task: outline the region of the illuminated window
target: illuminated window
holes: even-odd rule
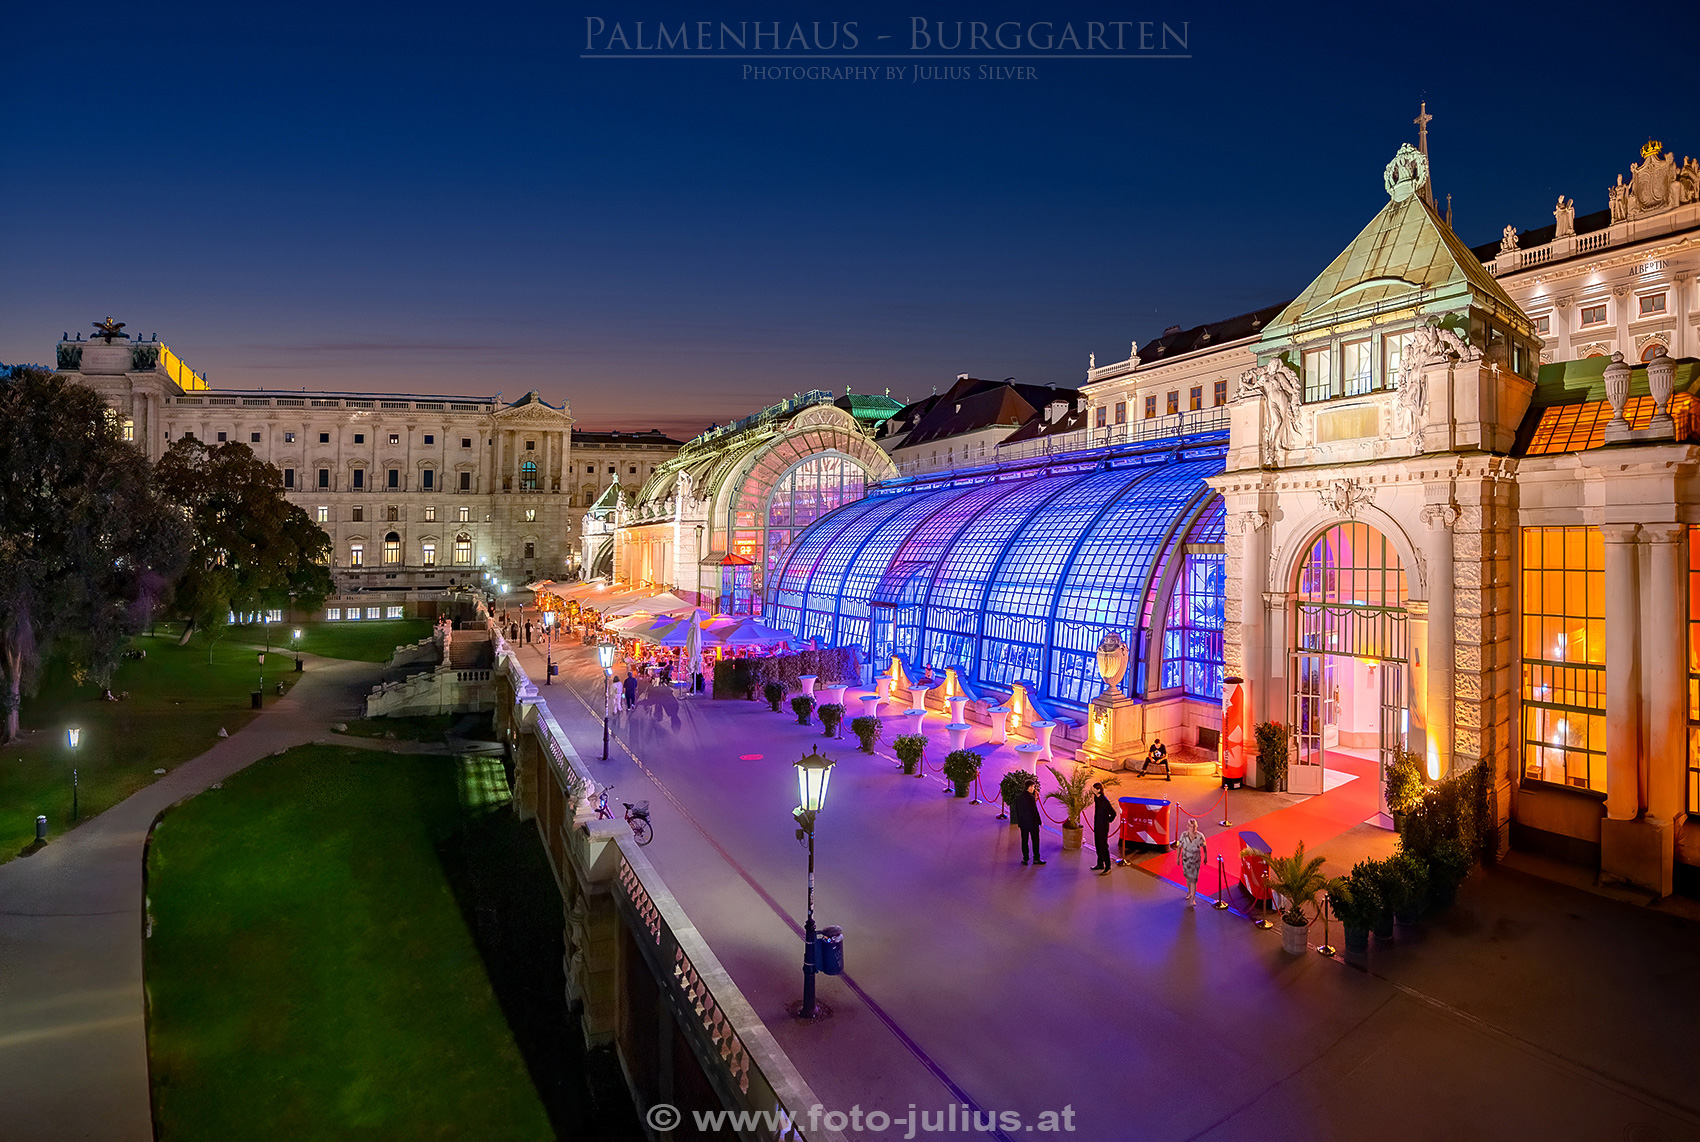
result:
[[[388,441],[390,445],[398,445],[400,442],[400,436],[396,433],[390,433],[388,437]]]
[[[350,553],[349,566],[358,568],[363,566],[363,544],[359,543],[355,543],[350,545]]]
[[[340,608],[327,608],[326,617],[328,621],[340,621],[342,617],[342,612]]]
[[[524,520],[527,522],[535,522],[537,517],[537,508],[528,508],[524,510]]]
[[[382,560],[384,565],[398,565],[401,561],[401,545],[398,533],[392,531],[386,535],[383,543]]]
[[[458,517],[457,522],[468,522],[470,519],[470,509],[466,507],[462,507],[458,509]]]
[[[1228,386],[1228,381],[1225,379],[1220,379],[1214,382],[1213,391],[1213,402],[1214,406],[1220,406],[1226,404],[1227,400]]]
[[[1344,395],[1350,396],[1368,393],[1375,387],[1372,365],[1372,346],[1368,338],[1344,342],[1341,347],[1343,374]]]
[[[1202,397],[1202,386],[1194,386],[1190,388],[1189,397],[1189,411],[1195,411],[1203,408]]]
[[[1580,311],[1580,322],[1583,327],[1601,325],[1606,322],[1606,307],[1603,303],[1584,307]]]
[[[1115,405],[1115,423],[1119,425],[1126,423],[1126,402],[1117,402]]]
[[[763,544],[766,553],[762,565],[770,571],[775,568],[792,540],[814,521],[842,506],[863,498],[865,485],[865,472],[856,462],[841,454],[829,453],[812,457],[783,474],[776,482],[767,504],[765,538],[749,537]]]
[[[1179,392],[1178,391],[1170,391],[1166,396],[1166,413],[1169,415],[1175,415],[1179,413]]]
[[[374,620],[379,618],[381,613],[381,608],[376,606],[370,606],[365,609],[365,618]]]
[[[1220,702],[1222,689],[1225,582],[1225,555],[1218,552],[1188,552],[1182,557],[1184,561],[1170,603],[1165,624],[1161,685],[1165,689],[1181,689],[1194,696]],[[1194,541],[1203,527],[1213,527],[1219,537],[1222,527],[1222,506],[1219,500],[1199,528],[1194,527]]]
[[[427,567],[432,567],[436,565],[436,542],[428,540],[423,542],[421,546],[421,565]]]
[[[1332,351],[1329,347],[1305,351],[1302,356],[1302,373],[1304,389],[1304,401],[1324,401],[1335,395],[1332,371]]]
[[[1666,293],[1643,295],[1638,299],[1639,315],[1643,317],[1657,315],[1665,313],[1667,308]]]
[[[287,431],[283,434],[285,443],[295,443],[296,434],[291,431]]]
[[[436,508],[433,506],[428,506],[423,509],[423,517],[424,521],[429,522],[435,521],[436,517]]]
[[[1151,419],[1156,417],[1157,413],[1157,397],[1153,394],[1147,395],[1144,399],[1144,415],[1145,419]]]
[[[1098,406],[1095,411],[1095,427],[1100,428],[1106,427],[1107,421],[1107,406]]]
[[[404,617],[404,607],[401,605],[388,605],[385,609],[385,617],[388,619],[399,619]]]
[[[318,506],[315,510],[315,514],[316,522],[321,523],[329,522],[329,510],[328,506]]]
[[[537,464],[533,461],[528,459],[521,464],[520,483],[521,490],[535,491],[537,487]]]
[[[1523,778],[1602,793],[1606,787],[1605,758],[1605,662],[1603,541],[1599,529],[1591,527],[1522,528],[1522,620]]]
[[[461,534],[454,540],[453,561],[456,565],[470,565],[472,561],[472,545],[469,535]]]

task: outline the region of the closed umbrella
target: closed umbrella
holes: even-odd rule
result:
[[[704,672],[703,653],[703,636],[700,618],[706,617],[699,609],[690,619],[685,645],[689,671],[694,676],[700,675]]]

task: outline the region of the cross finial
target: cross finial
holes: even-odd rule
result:
[[[1422,101],[1420,105],[1419,115],[1412,121],[1419,127],[1419,152],[1428,160],[1427,131],[1428,123],[1435,118],[1426,112],[1426,101]],[[1434,203],[1432,188],[1432,166],[1430,166],[1431,176],[1429,181],[1424,187],[1422,192],[1432,207]]]

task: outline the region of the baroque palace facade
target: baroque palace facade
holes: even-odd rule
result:
[[[467,584],[485,572],[509,581],[568,577],[576,567],[578,520],[604,489],[617,484],[635,488],[678,450],[678,442],[656,433],[578,433],[567,405],[546,403],[535,390],[507,404],[494,397],[210,388],[159,340],[131,341],[118,332],[97,331],[93,339],[64,339],[57,347],[58,370],[101,393],[133,439],[156,462],[176,439],[191,434],[206,443],[241,442],[280,471],[286,495],[331,535],[337,589],[429,590]]]
[[[1425,145],[1401,147],[1381,176],[1387,204],[1296,299],[1135,345],[1127,361],[1089,369],[1085,415],[1026,447],[947,472],[888,481],[803,531],[768,574],[767,615],[804,636],[944,669],[995,695],[1012,686],[1094,725],[1105,702],[1135,735],[1252,741],[1255,723],[1282,722],[1291,737],[1290,789],[1319,794],[1331,754],[1420,755],[1431,778],[1486,762],[1504,844],[1558,856],[1659,894],[1700,883],[1700,620],[1700,300],[1700,167],[1650,143],[1598,212],[1576,217],[1573,199],[1559,199],[1550,226],[1506,230],[1488,247],[1465,246],[1433,199]],[[1101,692],[1092,652],[1112,632],[1130,649],[1126,678]],[[1244,723],[1224,726],[1225,686]]]

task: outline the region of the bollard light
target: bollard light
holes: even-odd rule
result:
[[[79,727],[68,727],[67,734],[67,742],[70,749],[76,749],[80,746],[81,731]]]

